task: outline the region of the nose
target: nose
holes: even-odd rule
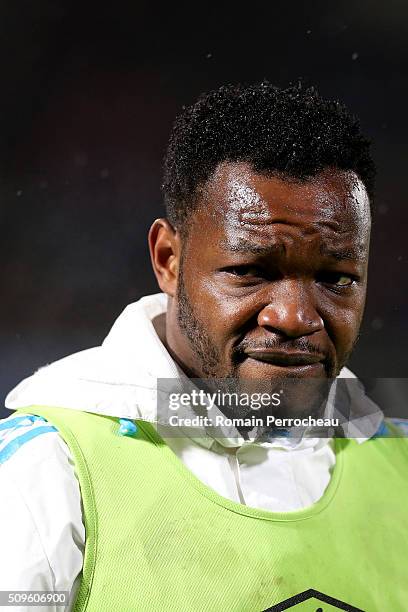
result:
[[[291,279],[281,283],[278,289],[275,285],[275,289],[267,304],[263,306],[258,315],[258,325],[291,338],[299,337],[312,334],[324,328],[324,322],[316,309],[312,290],[306,286],[301,280]]]

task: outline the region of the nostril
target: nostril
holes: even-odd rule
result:
[[[297,336],[309,335],[324,328],[324,323],[320,315],[316,312],[311,311],[315,309],[313,305],[298,301],[291,301],[287,300],[279,304],[275,303],[266,305],[258,314],[258,325],[280,333],[290,337]]]

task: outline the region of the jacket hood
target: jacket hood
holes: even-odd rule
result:
[[[151,421],[155,420],[157,378],[178,378],[180,370],[171,358],[158,336],[152,322],[155,317],[166,312],[167,304],[167,296],[161,293],[141,298],[136,302],[128,305],[116,321],[102,345],[75,353],[41,368],[31,376],[20,382],[7,396],[5,402],[6,407],[12,410],[33,405],[56,406],[133,419],[140,418]],[[143,405],[143,411],[138,407]]]

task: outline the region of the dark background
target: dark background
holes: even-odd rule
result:
[[[317,86],[324,95],[341,99],[360,117],[365,131],[374,142],[374,153],[379,169],[367,308],[360,341],[350,365],[360,376],[407,377],[405,350],[408,341],[407,316],[407,213],[406,195],[408,7],[405,2],[345,1],[223,3],[119,1],[111,3],[3,0],[0,5],[0,62],[1,256],[0,391],[3,398],[11,387],[40,366],[75,351],[99,344],[125,305],[157,289],[148,258],[146,234],[152,219],[163,214],[160,189],[162,160],[172,122],[182,105],[191,103],[199,93],[228,82],[254,82],[265,77],[282,87],[302,77]]]

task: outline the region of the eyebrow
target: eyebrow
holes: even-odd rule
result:
[[[220,246],[225,250],[232,252],[249,253],[259,255],[268,255],[279,252],[284,253],[285,251],[285,245],[281,244],[275,244],[271,243],[267,245],[260,245],[241,237],[239,239],[232,241],[225,239],[220,241]]]
[[[322,245],[319,251],[321,255],[329,257],[338,260],[351,260],[364,261],[365,259],[364,252],[361,246],[354,249],[341,249],[331,248],[326,245]]]
[[[226,239],[220,241],[221,248],[230,252],[237,252],[245,254],[251,254],[265,256],[273,254],[284,254],[286,249],[284,244],[275,244],[271,243],[267,245],[260,245],[241,237],[233,241]],[[321,255],[341,261],[347,260],[352,261],[365,261],[364,251],[360,246],[354,249],[350,249],[332,248],[326,245],[322,245],[318,251]]]

